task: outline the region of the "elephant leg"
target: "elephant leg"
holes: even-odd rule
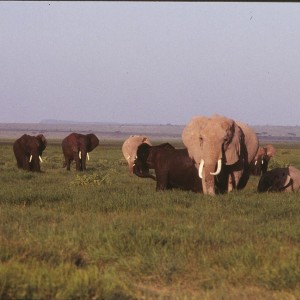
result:
[[[24,156],[23,159],[23,165],[22,166],[24,170],[29,170],[30,168],[29,158],[26,156]]]
[[[18,157],[17,160],[17,167],[21,169],[22,167],[23,169],[23,160]]]
[[[245,170],[242,175],[237,185],[237,189],[240,190],[244,188],[248,182],[250,175],[250,170],[248,169],[249,170]]]
[[[232,171],[234,172],[230,172],[228,183],[228,192],[230,192],[235,189],[237,189],[238,185],[239,182],[242,176],[243,172],[241,171]]]
[[[166,189],[167,187],[167,178],[166,174],[156,174],[156,191],[162,191]]]
[[[70,171],[71,159],[67,158],[66,157],[66,162],[67,170]]]
[[[228,180],[228,184],[227,191],[230,192],[233,190],[234,182],[234,177],[232,173],[230,173],[229,176]]]
[[[78,152],[74,152],[74,156],[76,165],[76,169],[77,171],[81,171],[81,159],[79,158],[79,154]]]

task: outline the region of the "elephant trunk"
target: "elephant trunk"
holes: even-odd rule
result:
[[[215,176],[219,175],[222,169],[222,159],[220,155],[215,155],[215,159],[211,156],[206,160],[201,159],[199,167],[199,176],[202,180],[203,190],[204,194],[215,195]]]
[[[137,176],[143,178],[150,178],[156,181],[156,177],[152,175],[149,173],[149,169],[148,168],[143,170],[139,168],[134,164],[133,167],[133,173]]]
[[[211,172],[215,169],[215,164],[214,164],[209,163],[205,165],[204,171],[204,175],[202,180],[204,193],[207,194],[211,195],[215,195],[215,175],[212,174],[215,172]]]
[[[130,161],[128,162],[129,172],[130,174],[134,174],[134,169],[135,165],[134,161]]]
[[[34,171],[40,172],[40,166],[39,162],[43,162],[41,156],[35,153],[34,153],[30,155],[29,160],[29,170]]]

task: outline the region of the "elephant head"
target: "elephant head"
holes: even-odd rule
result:
[[[15,141],[13,147],[14,152],[17,162],[18,168],[21,168],[25,170],[34,171],[40,171],[40,162],[42,162],[41,156],[47,145],[47,141],[44,135],[40,134],[36,136],[32,136],[25,134]]]
[[[134,161],[133,168],[133,173],[138,176],[140,177],[147,178],[151,178],[155,180],[155,177],[149,173],[150,168],[152,167],[151,162],[147,161],[150,153],[151,146],[150,145],[146,143],[142,143],[137,149],[136,157]]]
[[[281,168],[275,168],[263,174],[260,179],[257,190],[259,192],[282,192],[282,191],[286,192],[299,191],[300,189],[300,170],[292,166]]]
[[[267,145],[263,147],[259,147],[256,155],[251,165],[251,172],[253,175],[257,175],[259,176],[264,173],[267,172],[268,166],[268,164],[270,160],[276,153],[276,149],[271,145]]]
[[[30,140],[28,140],[28,149],[30,149],[29,165],[29,169],[33,171],[40,171],[40,166],[39,162],[43,162],[42,158],[42,154],[45,149],[47,145],[47,141],[43,134],[40,134]]]
[[[76,171],[86,171],[86,157],[89,161],[89,153],[96,148],[99,144],[99,140],[95,134],[87,134],[87,135],[76,133],[72,133],[63,139],[62,144],[62,148],[65,160],[63,167],[67,166],[67,170],[70,171],[70,164],[74,159],[76,163]]]
[[[86,149],[87,153],[90,152],[96,148],[99,144],[99,140],[95,134],[87,134],[86,136],[87,140]]]
[[[227,190],[230,191],[234,188],[237,188],[245,168],[254,157],[258,146],[258,141],[254,132],[244,124],[235,122],[234,120],[218,115],[214,115],[210,118],[203,116],[194,117],[187,125],[184,129],[182,135],[183,144],[187,147],[190,157],[194,160],[199,171],[199,177],[202,178],[203,192],[214,196],[215,192],[215,176],[219,175],[223,169],[229,170]],[[241,126],[248,132],[250,132],[250,136],[245,136]],[[251,144],[253,144],[250,149],[247,148]]]
[[[291,178],[289,174],[289,168],[276,168],[270,171],[269,171],[262,175],[259,181],[258,187],[257,189],[259,193],[264,192],[271,191],[276,192],[282,191],[290,185],[292,179]]]
[[[271,145],[265,145],[267,146],[263,147],[264,151],[264,154],[261,161],[262,167],[261,165],[262,174],[263,174],[267,171],[268,165],[268,164],[270,160],[276,153],[276,149]]]
[[[128,164],[129,171],[132,175],[133,174],[134,160],[135,162],[137,152],[137,148],[142,144],[147,144],[151,146],[152,145],[149,139],[145,136],[136,135],[132,135],[127,139],[126,139],[122,146],[122,153]]]
[[[134,174],[140,177],[147,178],[151,178],[155,180],[155,177],[149,173],[149,170],[155,168],[155,164],[156,156],[160,151],[162,149],[170,149],[174,150],[175,149],[171,144],[167,143],[162,144],[154,147],[146,143],[142,143],[137,149],[136,157],[134,163],[133,170]]]
[[[86,168],[85,159],[85,154],[87,158],[89,161],[89,153],[99,145],[99,140],[95,134],[88,134],[86,135],[84,140],[80,142],[79,151],[78,156],[79,154],[79,158],[81,161],[82,167],[85,171]],[[82,156],[82,152],[84,153]]]

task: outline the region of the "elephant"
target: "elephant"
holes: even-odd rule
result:
[[[74,159],[76,163],[76,171],[86,171],[86,157],[89,161],[89,153],[99,145],[99,140],[95,134],[85,134],[87,135],[76,133],[72,133],[64,138],[62,142],[62,150],[64,155],[65,161],[63,167],[67,166],[67,170],[70,171],[70,164]]]
[[[268,168],[268,164],[271,158],[276,154],[276,149],[272,146],[274,145],[267,145],[263,147],[259,147],[256,155],[253,161],[251,162],[250,169],[251,174],[256,176],[260,176],[265,173],[266,173]]]
[[[42,154],[45,149],[47,145],[47,141],[43,134],[40,134],[36,136],[32,136],[25,134],[18,139],[14,142],[13,147],[14,154],[16,158],[18,168],[30,171],[41,172],[40,166],[40,162],[42,162]]]
[[[247,125],[219,115],[214,115],[210,117],[202,116],[193,117],[183,130],[182,135],[182,139],[185,146],[188,150],[189,155],[194,161],[199,172],[199,176],[202,180],[202,185],[204,194],[215,195],[216,191],[216,185],[221,193],[232,191],[234,189],[241,189],[245,187],[249,179],[250,171],[249,167],[257,152],[258,148],[258,139],[255,132]]]
[[[156,191],[169,190],[174,188],[196,192],[202,192],[202,186],[200,178],[198,176],[198,172],[193,160],[189,157],[187,149],[176,149],[168,143],[155,146],[151,146],[143,142],[137,149],[137,159],[136,157],[133,170],[135,175],[145,178],[149,177],[155,180],[155,177],[149,174],[149,169],[154,169],[156,176]]]
[[[124,142],[122,146],[122,153],[128,164],[129,173],[133,175],[133,170],[134,162],[136,155],[137,149],[140,144],[145,143],[151,146],[152,145],[148,137],[139,135],[130,135]]]
[[[261,177],[259,181],[257,190],[259,193],[266,192],[296,192],[300,191],[300,170],[292,166],[281,168],[275,168],[264,173]]]

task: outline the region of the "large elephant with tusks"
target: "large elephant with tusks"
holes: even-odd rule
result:
[[[25,134],[18,139],[14,142],[13,147],[14,154],[17,161],[18,168],[30,171],[40,172],[40,162],[42,162],[42,154],[45,149],[47,145],[47,141],[43,134],[40,134],[36,136],[32,136]]]
[[[82,171],[86,170],[86,159],[89,158],[89,153],[99,145],[99,140],[95,134],[87,134],[87,135],[76,133],[72,133],[62,140],[62,148],[65,160],[63,167],[67,166],[67,170],[70,171],[70,164],[74,159],[76,163],[76,171]]]
[[[182,135],[183,143],[187,148],[190,156],[195,162],[199,172],[199,176],[202,180],[203,192],[210,195],[215,195],[215,186],[218,185],[220,192],[229,192],[235,189],[240,189],[244,188],[248,181],[250,173],[249,166],[257,153],[258,145],[258,140],[254,131],[247,125],[233,120],[223,116],[213,115],[212,117],[200,116],[194,117],[187,125],[184,129]]]

